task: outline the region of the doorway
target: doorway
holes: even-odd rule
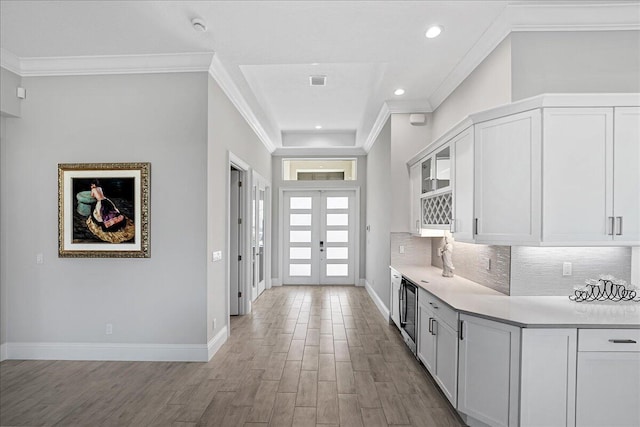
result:
[[[283,244],[283,284],[323,285],[327,284],[344,285],[354,285],[356,280],[357,217],[356,190],[314,190],[296,191],[283,191],[283,224],[281,240]]]
[[[268,225],[270,220],[270,187],[269,182],[253,170],[252,206],[251,237],[252,252],[253,256],[252,261],[252,301],[258,298],[267,287],[270,273],[269,240],[270,242]]]
[[[243,172],[232,165],[230,166],[230,191],[229,198],[230,202],[229,207],[230,211],[229,230],[229,304],[229,315],[233,316],[242,314],[242,292],[243,262],[242,258],[243,246],[243,238],[242,215],[243,217],[242,200]]]

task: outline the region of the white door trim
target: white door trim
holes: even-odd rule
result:
[[[251,180],[250,165],[230,151],[228,151],[226,194],[227,219],[226,241],[225,253],[227,258],[225,262],[225,280],[226,318],[228,322],[230,314],[230,259],[229,255],[230,247],[230,227],[228,227],[230,219],[230,170],[232,166],[240,171],[243,188],[240,195],[242,202],[242,213],[243,223],[241,227],[242,233],[242,247],[240,251],[243,260],[249,260],[250,238],[249,222],[246,218],[250,218],[250,193],[247,189]],[[241,289],[242,297],[239,303],[239,315],[248,314],[251,309],[247,289],[246,290],[250,269],[250,263],[245,261],[239,275],[239,289]],[[227,335],[230,336],[231,328],[227,327]]]
[[[282,285],[284,274],[284,269],[285,261],[283,256],[284,254],[284,193],[288,191],[355,191],[355,233],[356,237],[354,243],[354,276],[355,286],[358,286],[360,274],[360,240],[361,236],[360,223],[360,186],[348,187],[307,187],[309,186],[297,187],[279,187],[279,216],[278,220],[279,226],[278,252],[279,260],[279,269],[280,285]]]

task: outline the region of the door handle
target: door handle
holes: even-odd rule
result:
[[[437,327],[438,323],[436,319],[434,317],[433,319],[432,318],[433,322],[431,329],[431,332],[433,336],[437,335]]]
[[[475,218],[474,221],[474,229],[473,234],[476,235],[478,234],[478,218]]]
[[[430,317],[429,320],[428,332],[431,334],[432,334],[432,324],[433,318]]]
[[[463,328],[464,322],[465,321],[461,320],[459,322],[459,338],[461,342],[464,339],[463,334]]]
[[[609,339],[609,342],[619,344],[619,343],[626,344],[636,344],[637,342],[636,340],[630,339]]]
[[[616,235],[623,235],[622,228],[623,223],[622,216],[618,216],[617,218],[616,216],[617,226],[617,230]]]

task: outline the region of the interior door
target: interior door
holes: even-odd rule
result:
[[[265,289],[266,265],[266,254],[265,250],[266,246],[266,229],[265,225],[266,205],[266,193],[267,191],[265,183],[257,178],[253,189],[252,202],[252,210],[253,214],[252,229],[253,265],[253,299],[257,298]]]
[[[284,268],[283,275],[283,284],[355,284],[355,191],[310,190],[308,191],[286,191],[283,196],[284,214],[282,231]]]

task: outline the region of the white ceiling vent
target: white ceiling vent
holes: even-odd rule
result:
[[[322,75],[317,75],[315,76],[310,76],[309,78],[311,87],[312,86],[325,86],[326,84],[326,76]]]

